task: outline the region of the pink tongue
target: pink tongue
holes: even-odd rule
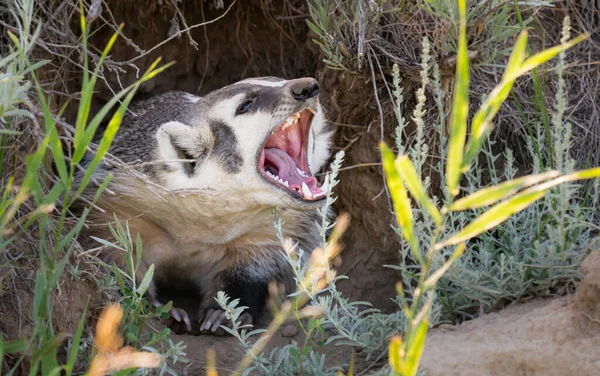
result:
[[[321,190],[317,186],[317,181],[315,177],[311,176],[307,173],[307,176],[302,176],[297,169],[297,165],[286,152],[277,148],[264,148],[265,158],[265,165],[270,164],[276,167],[278,171],[277,174],[283,181],[287,181],[292,189],[296,188],[300,190],[302,189],[302,183],[306,183],[310,191],[314,194],[321,193]]]

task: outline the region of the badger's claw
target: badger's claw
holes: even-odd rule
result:
[[[192,331],[191,321],[186,311],[180,308],[172,307],[168,312],[170,317],[167,321],[166,324],[174,333],[179,334],[188,333]],[[149,300],[150,304],[156,308],[164,306],[163,304],[159,302],[156,298],[150,298]]]
[[[208,309],[203,317],[200,321],[200,332],[206,332],[218,336],[223,336],[228,333],[220,327],[222,325],[228,328],[232,328],[232,323],[226,316],[225,311],[218,309]],[[252,324],[252,316],[248,313],[243,313],[239,318],[239,324],[243,326],[243,325],[247,325]]]
[[[191,322],[188,315],[186,311],[182,309],[173,307],[169,312],[170,318],[167,323],[167,325],[174,333],[179,334],[188,333],[192,331]],[[185,325],[185,327],[182,326]]]

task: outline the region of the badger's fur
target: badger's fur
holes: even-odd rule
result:
[[[318,83],[312,78],[288,80],[271,77],[262,77],[241,81],[201,97],[181,92],[170,92],[133,104],[126,115],[109,151],[110,155],[124,163],[126,167],[104,161],[94,174],[95,181],[102,181],[109,173],[113,175],[108,193],[103,194],[96,205],[105,211],[94,210],[89,217],[91,223],[83,238],[110,238],[108,224],[113,221],[113,213],[122,221],[127,221],[133,238],[139,233],[143,244],[142,264],[136,277],[141,280],[150,265],[155,265],[154,280],[148,291],[149,299],[159,305],[157,298],[164,302],[172,299],[165,292],[180,296],[195,292],[197,301],[170,312],[187,330],[214,332],[226,321],[214,298],[220,289],[249,309],[243,320],[252,322],[265,306],[268,282],[274,281],[283,284],[288,294],[295,286],[289,266],[281,255],[281,246],[273,226],[273,208],[280,207],[286,235],[298,240],[302,249],[311,250],[319,244],[315,208],[322,204],[324,187],[319,187],[314,176],[329,158],[331,132],[326,125],[318,97]],[[106,258],[124,267],[124,252],[106,248],[101,253]],[[88,201],[92,200],[95,187],[85,191]]]

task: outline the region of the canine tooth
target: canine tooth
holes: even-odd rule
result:
[[[327,175],[322,186],[320,188],[322,191],[326,193],[328,189],[328,175]]]
[[[286,181],[284,181],[283,184],[287,187],[289,187],[289,183]]]
[[[302,184],[302,192],[304,197],[309,199],[313,198],[313,197],[312,193],[304,181]]]

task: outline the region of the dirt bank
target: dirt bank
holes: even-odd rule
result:
[[[465,376],[502,375],[529,376],[600,375],[600,250],[590,255],[583,265],[585,276],[576,295],[550,300],[536,301],[512,306],[500,312],[490,314],[454,327],[447,327],[433,330],[427,340],[422,366],[426,369],[428,376]]]

